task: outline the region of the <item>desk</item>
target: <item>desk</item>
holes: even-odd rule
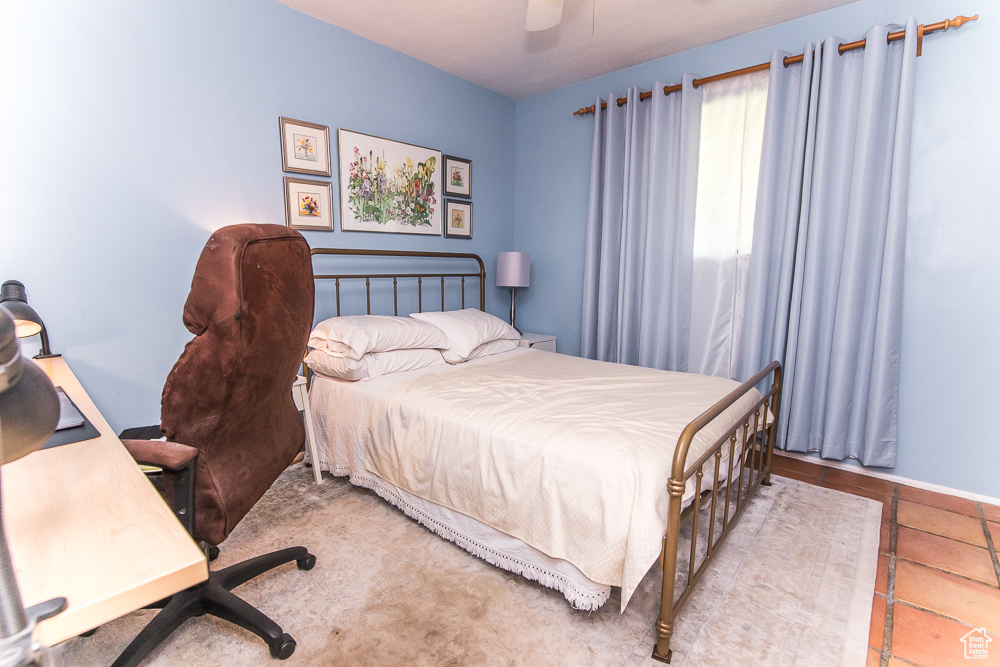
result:
[[[35,638],[48,647],[207,579],[207,559],[139,469],[62,358],[35,360],[55,384],[61,386],[101,434],[99,438],[38,451],[2,467],[3,509],[6,535],[25,607],[56,597],[67,597],[68,609],[37,626]]]

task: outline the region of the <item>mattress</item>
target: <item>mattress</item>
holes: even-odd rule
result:
[[[666,483],[677,439],[686,424],[739,385],[729,380],[605,363],[533,350],[521,349],[467,363],[396,374],[360,384],[317,378],[310,393],[322,468],[371,489],[428,527],[488,561],[561,591],[576,608],[593,609],[605,602],[611,585],[622,588],[622,610],[658,554],[667,519]],[[689,456],[693,460],[712,445],[760,396],[752,391],[699,434]],[[694,496],[693,486],[684,495],[688,501]]]

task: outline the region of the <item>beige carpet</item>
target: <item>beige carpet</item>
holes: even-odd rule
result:
[[[284,546],[307,545],[318,559],[315,569],[305,573],[288,564],[236,589],[239,594],[277,621],[299,644],[288,665],[657,665],[650,657],[661,582],[654,566],[622,615],[618,613],[617,589],[597,613],[573,611],[560,594],[486,564],[420,526],[370,492],[329,477],[321,487],[312,484],[310,471],[296,465],[284,474],[223,545],[217,568]],[[881,503],[777,477],[755,498],[679,617],[674,638],[673,665],[864,665],[877,557]],[[186,622],[144,664],[150,665],[274,665],[262,640],[237,627],[207,616]],[[155,612],[142,610],[101,627],[93,637],[69,640],[55,649],[57,665],[108,665]]]

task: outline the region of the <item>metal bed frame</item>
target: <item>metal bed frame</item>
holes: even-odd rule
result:
[[[675,449],[667,490],[669,497],[667,529],[663,537],[660,564],[663,575],[659,615],[655,625],[657,639],[652,654],[653,659],[669,663],[671,658],[670,642],[675,620],[723,542],[748,506],[750,499],[761,485],[770,485],[772,457],[782,385],[782,368],[776,360],[770,364],[684,427]],[[417,280],[418,310],[422,311],[424,280],[431,280],[439,283],[441,310],[445,308],[446,279],[458,279],[461,290],[461,302],[464,309],[466,279],[479,279],[479,309],[485,310],[485,265],[477,254],[462,253],[316,248],[311,250],[314,260],[314,280],[335,280],[336,290],[336,315],[341,315],[341,281],[365,279],[366,314],[372,314],[371,281],[392,280],[393,314],[398,315],[398,284],[400,279]],[[430,271],[426,273],[408,272],[371,274],[362,272],[320,273],[315,270],[315,257],[323,255],[389,257],[422,259],[467,260],[478,262],[479,272]],[[770,386],[749,410],[696,461],[688,463],[687,457],[695,437],[704,427],[768,378],[772,378]],[[677,585],[681,529],[690,520],[691,536],[686,576],[682,588]],[[688,481],[693,477],[695,481],[695,500],[682,512],[682,500]],[[710,506],[710,513],[706,528],[699,532],[699,509]],[[711,483],[705,484],[705,467],[711,471]],[[704,547],[699,560],[699,543]]]

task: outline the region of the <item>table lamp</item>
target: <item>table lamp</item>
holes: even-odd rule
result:
[[[61,355],[53,355],[50,350],[46,329],[39,315],[27,302],[25,287],[21,282],[14,280],[9,280],[0,285],[0,307],[7,311],[13,319],[15,324],[15,334],[19,339],[39,334],[41,338],[41,352],[34,358],[49,358]]]
[[[40,368],[22,357],[16,335],[16,321],[0,308],[0,465],[14,461],[40,448],[55,430],[60,412],[59,403],[54,387]],[[21,599],[8,548],[2,521],[2,506],[0,506],[0,666],[25,664],[32,649],[32,635],[36,623],[60,612],[66,607],[66,598],[56,598],[25,609]]]
[[[498,287],[510,287],[511,295],[510,324],[519,334],[523,333],[515,326],[515,292],[518,287],[529,287],[530,279],[530,253],[522,252],[502,252],[498,254],[497,261],[496,283]]]

